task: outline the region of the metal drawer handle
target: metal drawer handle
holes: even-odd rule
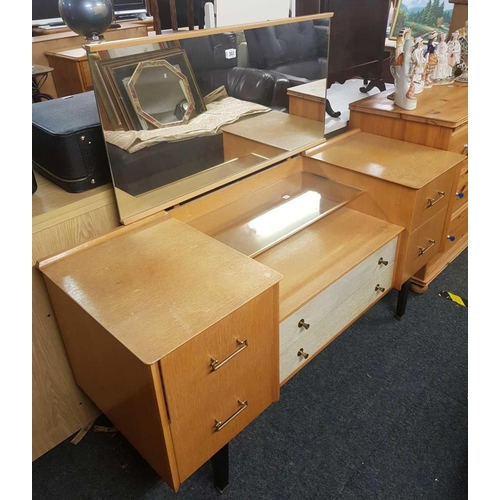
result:
[[[238,403],[242,406],[237,411],[226,420],[223,422],[218,421],[220,420],[215,419],[215,423],[214,426],[215,432],[219,432],[220,431],[228,424],[234,419],[248,407],[248,403],[247,400],[243,401],[242,401],[238,399]]]
[[[468,143],[464,144],[464,148],[463,150],[465,155],[466,153],[468,156],[468,144],[466,144]]]
[[[298,324],[299,329],[300,328],[302,327],[306,329],[306,330],[309,329],[310,325],[311,324],[305,323],[304,319],[301,319]]]
[[[429,198],[427,208],[428,208],[434,205],[439,201],[444,198],[445,194],[445,192],[443,191],[438,191],[439,197],[438,197],[435,199],[433,199]]]
[[[385,292],[385,288],[380,286],[378,283],[375,288],[375,291]]]
[[[382,257],[378,260],[378,264],[381,265],[387,266],[388,265],[388,261],[383,259],[383,257]]]
[[[238,354],[249,346],[247,340],[244,340],[236,339],[237,342],[240,346],[235,352],[227,357],[227,358],[220,362],[215,358],[211,356],[211,364],[210,364],[212,371],[216,371]]]
[[[430,244],[426,247],[419,247],[419,255],[422,255],[426,253],[431,247],[435,245],[436,241],[434,239],[430,239],[428,240]]]
[[[304,352],[304,349],[302,348],[298,351],[297,356],[300,357],[302,356],[305,360],[306,359],[309,357],[309,354]]]

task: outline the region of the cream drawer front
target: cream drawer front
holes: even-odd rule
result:
[[[301,328],[293,331],[285,330],[287,320],[280,325],[280,379],[281,383],[294,372],[301,368],[309,357],[315,354],[344,328],[360,315],[386,291],[391,289],[394,265],[391,264],[354,293],[346,298],[344,293],[344,301],[332,308],[324,304],[325,314],[315,325],[311,325],[309,329]],[[315,299],[323,296],[331,287]],[[298,354],[302,351],[304,355]],[[386,289],[383,291],[379,288]]]
[[[321,319],[330,313],[351,295],[359,289],[370,280],[395,262],[397,243],[396,237],[362,262],[286,319],[280,323],[280,345],[286,345],[292,339],[306,331],[305,327],[298,326],[301,319],[309,326],[309,332],[313,332]]]

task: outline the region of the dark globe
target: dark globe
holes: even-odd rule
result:
[[[75,32],[83,36],[88,40],[98,40],[100,34],[107,30],[111,24],[113,19],[113,5],[111,0],[58,0],[58,6],[61,17],[68,27]]]

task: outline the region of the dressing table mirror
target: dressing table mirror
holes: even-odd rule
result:
[[[121,221],[128,224],[159,210],[170,207],[265,168],[324,141],[324,123],[295,116],[289,113],[288,88],[307,80],[300,75],[321,78],[327,69],[330,13],[301,19],[293,18],[270,22],[211,30],[178,31],[167,35],[87,46],[88,58],[103,129]]]

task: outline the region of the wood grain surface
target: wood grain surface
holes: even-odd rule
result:
[[[107,237],[73,251],[57,259],[49,259],[38,265],[43,272],[145,364],[154,363],[279,281],[281,275],[196,230],[162,213],[142,224],[120,228]]]

